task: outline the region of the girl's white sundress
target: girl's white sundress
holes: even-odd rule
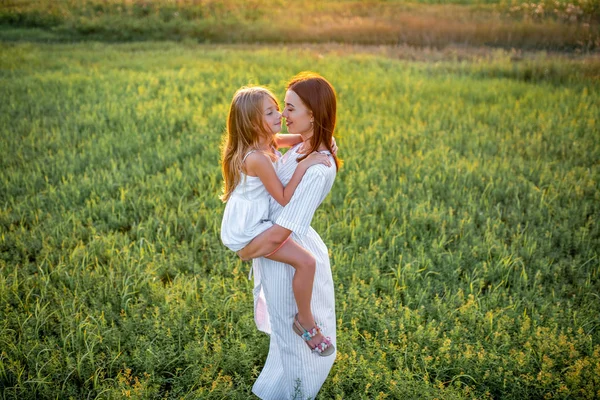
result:
[[[252,239],[272,226],[272,224],[268,219],[270,195],[264,186],[259,177],[254,177],[241,173],[241,181],[235,188],[227,202],[225,208],[221,226],[221,239],[224,245],[233,251],[239,251],[249,243]],[[257,150],[252,150],[245,154],[243,161],[252,153]],[[281,154],[276,151],[277,159]],[[273,163],[276,168],[277,161]]]
[[[325,358],[311,351],[302,338],[293,331],[292,324],[297,308],[292,288],[293,267],[264,258],[253,259],[255,320],[258,329],[270,335],[269,352],[264,366],[252,389],[253,393],[263,400],[300,399],[314,399],[327,377],[336,357],[335,353]],[[334,288],[327,247],[310,224],[315,211],[330,191],[336,176],[336,168],[331,156],[331,167],[320,164],[310,167],[305,174],[288,205],[284,208],[271,198],[269,216],[274,223],[292,231],[292,239],[313,254],[316,260],[316,268],[311,305],[315,320],[322,326],[325,335],[331,337],[332,342],[336,345],[336,326]],[[278,177],[285,186],[289,182],[297,165],[299,144],[289,150],[278,162],[276,168]]]

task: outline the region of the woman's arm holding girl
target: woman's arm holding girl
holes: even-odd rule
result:
[[[238,256],[244,260],[261,257],[271,253],[275,250],[288,238],[292,231],[301,236],[305,235],[310,227],[313,216],[321,201],[322,197],[320,194],[326,187],[328,181],[323,172],[323,167],[316,167],[310,169],[302,180],[291,202],[285,207],[277,219],[273,221],[274,225],[256,237],[245,247],[237,252]]]
[[[242,249],[237,252],[238,255],[244,262],[254,258],[262,257],[273,252],[282,245],[291,234],[292,231],[277,225],[273,225],[272,227],[257,236],[247,245]]]

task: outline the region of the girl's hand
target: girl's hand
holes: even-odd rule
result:
[[[332,137],[331,145],[332,147],[332,153],[336,156],[337,156],[338,148],[336,144],[336,142],[335,137]]]
[[[329,155],[316,152],[312,152],[314,153],[309,154],[305,159],[301,161],[301,165],[302,164],[307,168],[314,165],[321,164],[325,165],[330,168],[331,164],[331,163],[329,159]]]

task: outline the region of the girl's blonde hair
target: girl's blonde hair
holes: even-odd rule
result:
[[[259,86],[246,86],[239,89],[234,95],[229,110],[226,132],[222,144],[222,170],[224,181],[223,192],[220,198],[223,202],[227,201],[235,188],[239,183],[241,178],[243,159],[246,153],[253,149],[258,149],[261,138],[267,138],[271,140],[270,146],[274,146],[273,132],[269,131],[265,126],[263,116],[263,102],[266,97],[271,98],[279,110],[278,102],[275,97],[267,88]]]

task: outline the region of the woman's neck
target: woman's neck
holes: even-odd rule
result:
[[[310,138],[306,139],[308,140],[303,140],[302,144],[300,147],[299,152],[304,153],[305,153],[309,152],[312,148],[312,142]],[[319,151],[329,150],[325,144],[323,143],[322,142],[316,150]]]
[[[310,142],[311,139],[314,134],[314,132],[312,128],[305,132],[300,132],[300,136],[301,136],[303,142]]]

